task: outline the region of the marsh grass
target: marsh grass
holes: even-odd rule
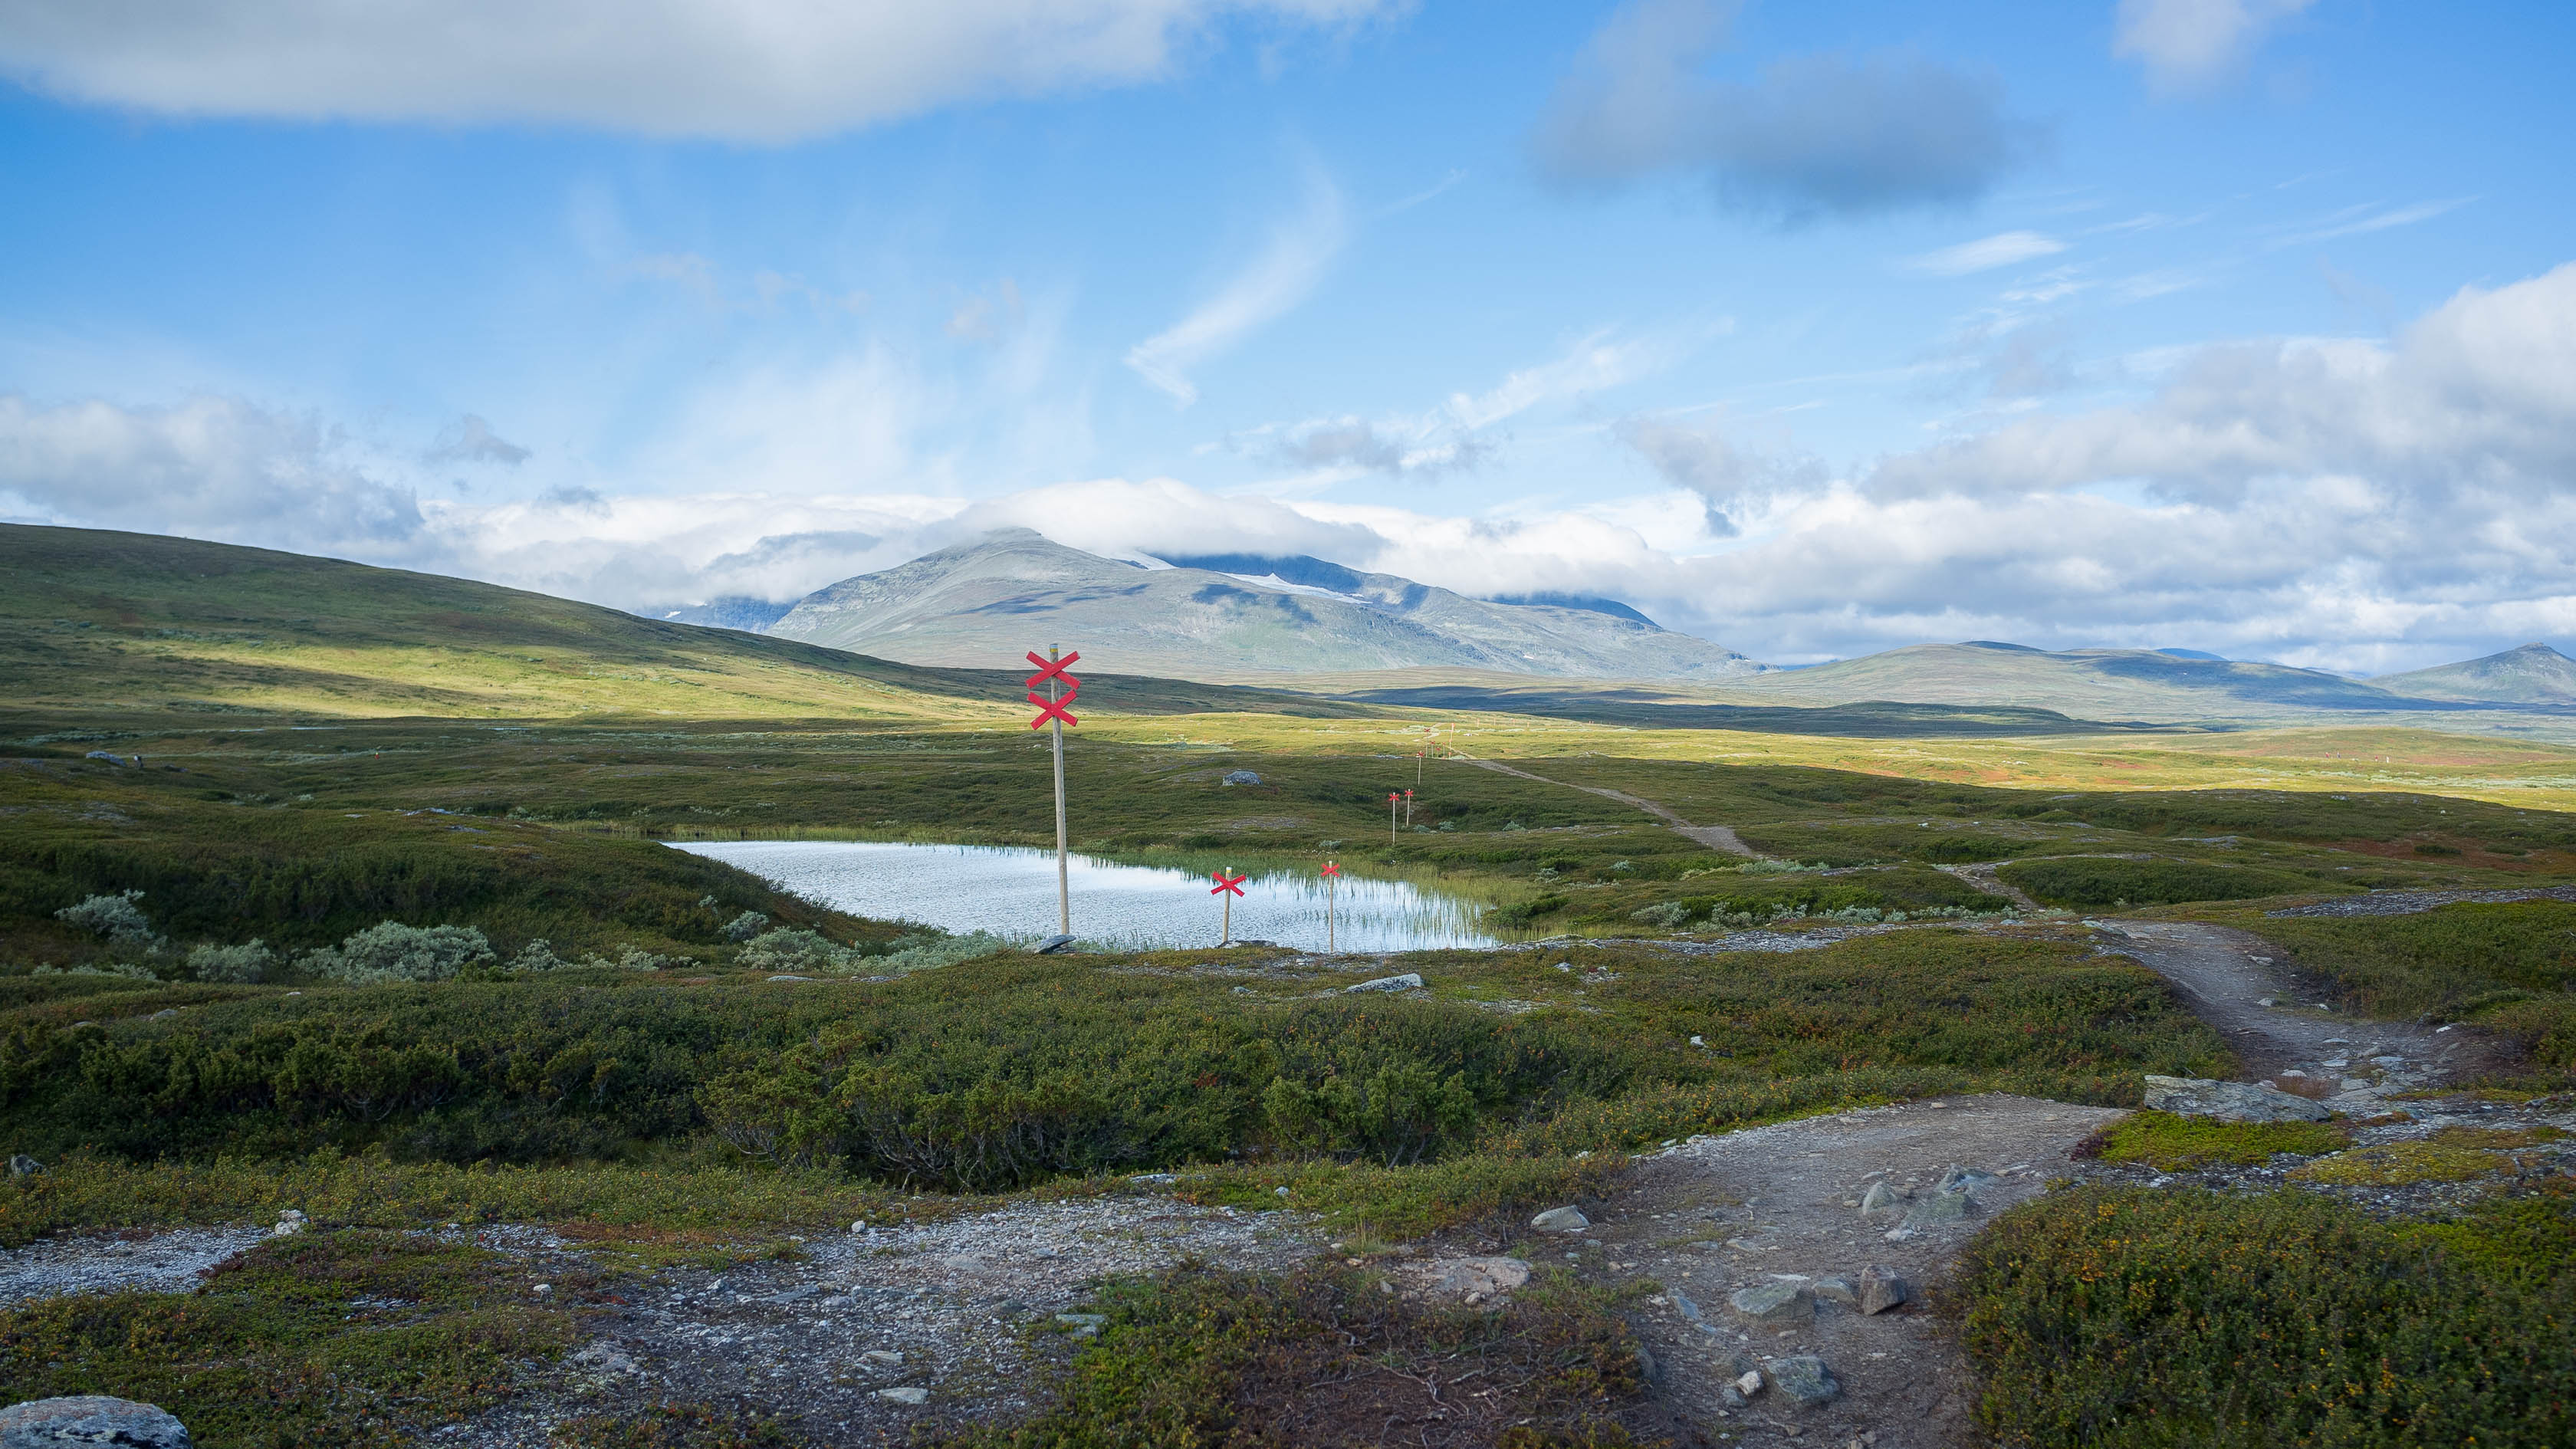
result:
[[[2345,1204],[2301,1191],[2244,1196],[2180,1190],[2072,1189],[2009,1212],[1971,1246],[1960,1283],[1966,1349],[1987,1381],[1975,1414],[1980,1428],[2004,1444],[2258,1448],[2290,1443],[2340,1449],[2478,1444],[2496,1449],[2564,1445],[2576,1429],[2576,1209],[2562,1179],[2550,1193],[2487,1202],[2439,1225],[2384,1224]]]
[[[524,1270],[503,1255],[465,1244],[386,1232],[344,1231],[270,1241],[216,1268],[199,1291],[183,1294],[131,1292],[51,1298],[0,1312],[0,1391],[13,1401],[99,1392],[156,1403],[182,1418],[200,1444],[219,1446],[373,1445],[399,1441],[418,1428],[463,1419],[508,1397],[522,1361],[559,1356],[574,1339],[573,1313],[531,1294]],[[556,1299],[579,1299],[588,1285],[557,1274]]]

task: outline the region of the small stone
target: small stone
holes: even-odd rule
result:
[[[1815,1302],[1812,1292],[1800,1285],[1782,1281],[1740,1289],[1729,1296],[1729,1304],[1738,1315],[1751,1322],[1779,1325],[1812,1321]]]
[[[1901,1226],[1905,1229],[1917,1230],[1930,1226],[1962,1221],[1976,1210],[1972,1199],[1967,1193],[1951,1191],[1935,1193],[1914,1203],[1903,1218]]]
[[[1076,938],[1071,935],[1060,934],[1050,936],[1041,941],[1036,948],[1037,954],[1060,954],[1068,952],[1073,947]]]
[[[1568,1205],[1540,1213],[1533,1218],[1530,1225],[1535,1230],[1550,1232],[1581,1232],[1590,1226],[1590,1220],[1576,1207]]]
[[[39,1174],[45,1171],[45,1166],[41,1161],[27,1154],[13,1154],[9,1160],[9,1170],[11,1178],[23,1178]]]
[[[2267,1008],[2277,1007],[2278,1003],[2277,998],[2267,996],[2256,1000],[2256,1005]]]
[[[1240,769],[1229,772],[1222,777],[1221,784],[1225,786],[1259,786],[1262,782],[1261,778],[1255,771]]]
[[[1850,1306],[1857,1304],[1857,1289],[1851,1280],[1838,1276],[1828,1276],[1816,1280],[1811,1286],[1811,1291],[1817,1299]]]
[[[533,1292],[539,1295],[550,1295],[554,1287],[549,1283],[538,1283],[533,1286]]]
[[[904,1356],[896,1351],[878,1349],[863,1352],[859,1357],[862,1363],[872,1368],[885,1368],[900,1367],[904,1361]]]
[[[876,1396],[909,1406],[920,1406],[926,1404],[930,1394],[926,1388],[915,1386],[895,1386],[876,1391]]]
[[[148,1019],[153,1020],[161,1020],[172,1019],[178,1016],[180,1012],[175,1008],[166,1008],[151,1014]]]
[[[1759,1393],[1765,1385],[1760,1371],[1748,1370],[1732,1381],[1730,1386],[1745,1398],[1749,1399]]]
[[[1992,1173],[1952,1165],[1945,1172],[1936,1190],[1943,1192],[1956,1191],[1971,1195],[2001,1180]]]
[[[943,1260],[943,1267],[951,1271],[964,1272],[981,1271],[986,1265],[985,1259],[977,1255],[969,1253],[953,1255]]]
[[[1769,1382],[1784,1396],[1801,1407],[1811,1407],[1828,1402],[1840,1395],[1840,1386],[1822,1359],[1812,1355],[1799,1355],[1777,1361],[1770,1365]]]
[[[1650,1383],[1660,1380],[1662,1373],[1662,1364],[1646,1345],[1641,1342],[1636,1345],[1635,1356],[1640,1377]]]
[[[1860,1205],[1862,1214],[1866,1216],[1900,1209],[1908,1197],[1906,1191],[1882,1181],[1871,1184]]]
[[[853,1220],[848,1231],[853,1234],[862,1234],[868,1230],[868,1224],[863,1220]]]
[[[299,1210],[289,1208],[282,1211],[270,1234],[273,1238],[295,1235],[305,1230],[308,1221],[306,1215]]]
[[[20,1402],[0,1411],[0,1445],[12,1449],[38,1449],[42,1446],[117,1446],[121,1449],[195,1449],[189,1432],[177,1418],[155,1405],[106,1396],[81,1395]]]
[[[1425,983],[1419,973],[1410,972],[1361,982],[1345,988],[1346,993],[1379,992],[1396,992],[1423,988]]]
[[[1085,1313],[1059,1313],[1054,1316],[1054,1321],[1065,1328],[1073,1337],[1086,1338],[1095,1337],[1106,1321],[1106,1315]]]
[[[1746,1396],[1731,1381],[1719,1388],[1719,1401],[1722,1407],[1728,1409],[1741,1409],[1747,1407],[1748,1401]]]
[[[1910,1289],[1906,1282],[1890,1269],[1875,1264],[1862,1269],[1857,1286],[1857,1307],[1863,1315],[1875,1315],[1907,1302],[1910,1296]]]

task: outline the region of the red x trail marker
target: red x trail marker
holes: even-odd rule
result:
[[[1064,655],[1061,659],[1051,661],[1030,650],[1025,656],[1030,663],[1039,667],[1040,672],[1026,680],[1026,687],[1031,691],[1051,679],[1060,679],[1069,691],[1079,689],[1081,681],[1063,671],[1081,658],[1078,651]]]
[[[1229,877],[1221,870],[1212,873],[1212,878],[1218,883],[1210,890],[1211,895],[1226,892],[1238,897],[1244,895],[1241,887],[1248,878],[1248,875]]]
[[[1321,868],[1323,875],[1327,877],[1338,877],[1342,875],[1340,867],[1335,863],[1327,861]]]
[[[1051,720],[1058,720],[1067,725],[1078,725],[1078,719],[1067,711],[1073,700],[1073,695],[1068,694],[1060,700],[1050,700],[1031,692],[1027,697],[1030,703],[1039,707],[1041,713],[1029,723],[1032,729],[1044,728]]]

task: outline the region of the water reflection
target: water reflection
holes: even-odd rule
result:
[[[677,842],[676,847],[735,865],[809,899],[855,914],[925,923],[958,932],[982,930],[1022,941],[1052,935],[1058,923],[1054,852],[1024,848],[802,841]],[[1075,855],[1069,869],[1074,932],[1083,942],[1118,949],[1212,946],[1219,941],[1221,908],[1206,879],[1176,869],[1122,865]],[[1476,925],[1481,907],[1404,883],[1343,878],[1337,890],[1335,940],[1345,952],[1491,946],[1498,942]],[[1255,874],[1233,905],[1233,936],[1317,951],[1326,946],[1326,900],[1323,884],[1309,873]]]

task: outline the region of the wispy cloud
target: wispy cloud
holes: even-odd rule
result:
[[[2027,230],[2009,231],[1908,258],[1903,265],[1909,270],[1938,276],[1958,276],[2009,265],[2066,251],[2067,244],[2053,237]]]
[[[2308,8],[2313,0],[2120,0],[2113,49],[2114,56],[2138,61],[2146,70],[2151,88],[2164,95],[2206,90],[2234,76],[2273,29]]]
[[[2375,204],[2347,208],[2322,222],[2272,237],[2265,245],[2273,249],[2309,244],[2347,236],[2364,234],[2427,221],[2470,203],[2474,196],[2425,201],[2387,209]]]
[[[1186,408],[1199,394],[1188,373],[1302,302],[1347,240],[1347,222],[1342,194],[1319,169],[1309,169],[1302,210],[1279,227],[1261,253],[1213,295],[1175,325],[1135,345],[1125,356],[1126,365]]]

